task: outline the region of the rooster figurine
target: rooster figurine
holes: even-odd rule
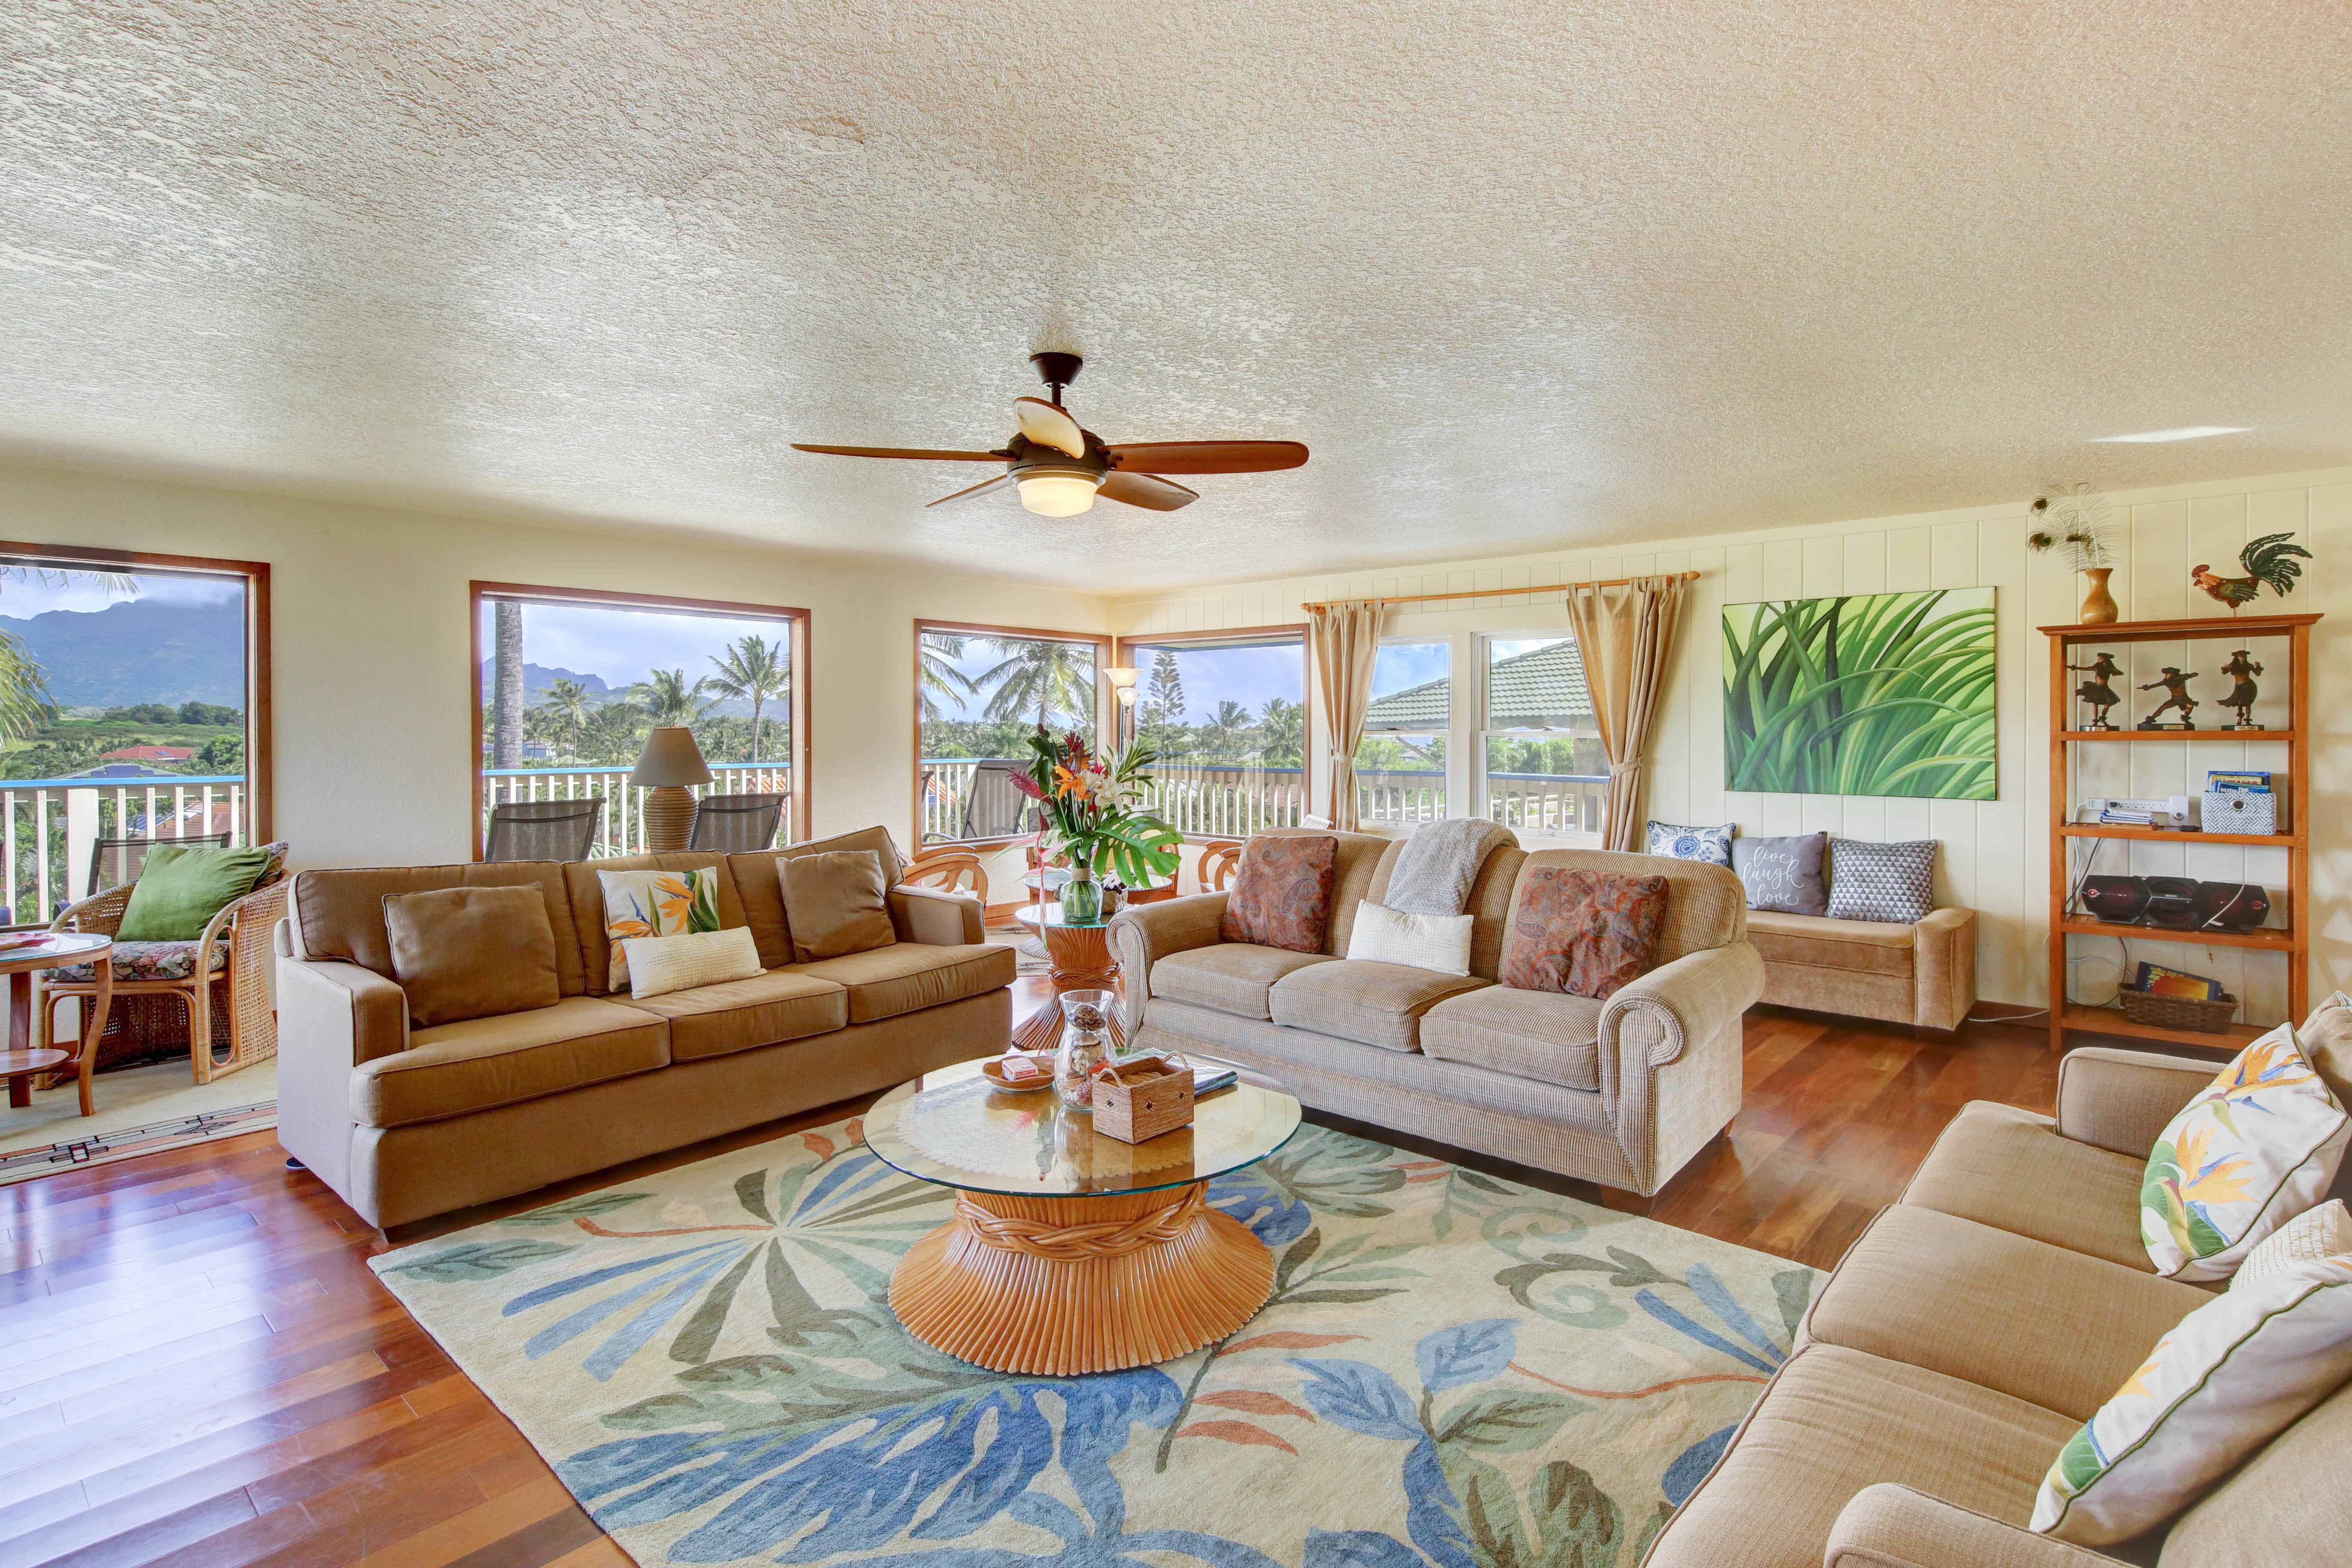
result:
[[[2280,596],[2288,595],[2302,573],[2298,559],[2311,559],[2310,552],[2293,542],[2291,533],[2282,532],[2264,536],[2251,542],[2239,558],[2248,576],[2226,578],[2214,574],[2207,564],[2198,564],[2191,572],[2191,580],[2213,599],[2229,606],[2234,614],[2241,606],[2255,601],[2263,585],[2267,584]]]

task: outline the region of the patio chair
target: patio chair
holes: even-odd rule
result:
[[[1009,760],[991,759],[976,763],[965,802],[961,838],[965,841],[1000,839],[1020,837],[1035,830],[1035,804],[1018,790],[1012,782],[1015,774],[1027,771],[1019,763]]]
[[[698,801],[688,847],[689,850],[734,853],[766,850],[774,847],[785,799],[782,793],[751,793],[707,795]]]
[[[118,942],[111,959],[114,999],[110,1026],[127,1017],[142,997],[176,998],[186,1010],[194,1080],[199,1085],[276,1056],[277,1022],[269,980],[272,930],[284,916],[290,882],[284,871],[289,846],[281,842],[266,846],[274,858],[252,890],[220,910],[194,942]],[[53,1037],[55,1005],[68,996],[94,1000],[98,984],[92,964],[79,964],[43,972],[37,977],[34,1002],[37,1045]],[[112,935],[119,930],[135,887],[134,879],[89,896],[58,912],[50,929]],[[96,1053],[87,1052],[79,1070],[93,1070],[98,1064]],[[226,835],[200,841],[220,843]],[[135,858],[143,866],[144,848]]]
[[[605,802],[600,795],[564,800],[500,802],[493,805],[483,859],[487,862],[549,860],[575,861],[587,859],[595,839]]]
[[[226,831],[216,834],[170,839],[130,838],[100,838],[93,841],[86,894],[92,895],[135,882],[151,850],[162,845],[228,847],[232,835]]]

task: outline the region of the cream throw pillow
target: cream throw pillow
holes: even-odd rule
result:
[[[1346,956],[1347,960],[1379,962],[1418,967],[1453,975],[1466,975],[1475,921],[1472,915],[1446,916],[1407,913],[1366,901],[1358,908]]]
[[[598,873],[605,909],[605,927],[610,947],[608,989],[617,991],[630,984],[625,945],[626,940],[718,931],[720,922],[717,905],[718,872],[708,868],[692,870],[644,870]]]
[[[2293,1025],[2283,1024],[2250,1044],[2168,1126],[2149,1155],[2141,1194],[2142,1237],[2155,1271],[2168,1278],[2200,1281],[2227,1279],[2263,1238],[2326,1197],[2352,1136],[2352,1120],[2302,1054]]]
[[[2352,1256],[2352,1213],[2339,1198],[2308,1210],[2277,1229],[2251,1251],[2232,1279],[2230,1289],[2235,1290],[2300,1264],[2322,1261],[2333,1258]]]
[[[621,945],[625,948],[631,996],[639,1000],[694,987],[755,977],[763,973],[755,941],[747,926],[725,930],[673,936],[625,939]]]
[[[2065,1446],[2046,1476],[2032,1518],[2032,1529],[2076,1544],[2097,1546],[2125,1541],[2166,1521],[2192,1503],[2213,1483],[2352,1377],[2352,1257],[2294,1262],[2255,1280],[2241,1280],[2186,1317],[2160,1340],[2145,1363]]]

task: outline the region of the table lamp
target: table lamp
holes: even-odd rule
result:
[[[644,840],[647,850],[657,854],[682,851],[688,847],[697,806],[689,786],[709,784],[713,776],[688,727],[654,727],[630,777],[630,784],[650,790],[643,805]]]

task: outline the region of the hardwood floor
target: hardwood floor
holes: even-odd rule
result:
[[[503,1568],[625,1564],[521,1436],[376,1282],[364,1260],[389,1245],[308,1173],[288,1171],[269,1134],[254,1135],[0,1189],[0,1568],[36,1563],[499,1565]],[[1747,1103],[1736,1124],[1661,1196],[1654,1218],[1828,1268],[1876,1208],[1891,1201],[1944,1123],[1971,1098],[2050,1110],[2057,1064],[2033,1029],[1973,1026],[1952,1042],[1760,1008],[1746,1030]],[[646,1163],[671,1165],[846,1113],[835,1107]],[[544,1194],[400,1233],[401,1242],[549,1200]],[[1590,1186],[1547,1178],[1540,1184],[1591,1198]],[[608,1171],[563,1190],[589,1190],[621,1178]]]

